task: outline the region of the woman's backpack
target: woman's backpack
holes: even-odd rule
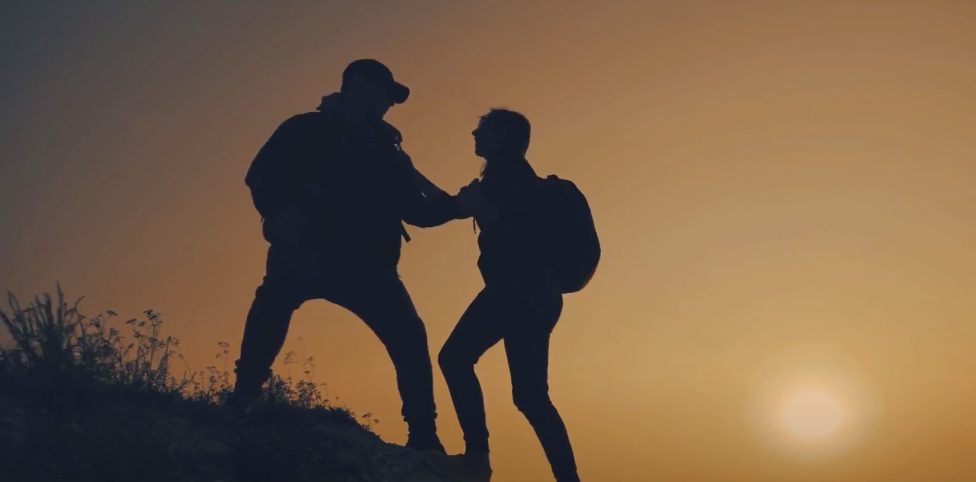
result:
[[[546,190],[547,208],[549,219],[547,223],[549,228],[552,268],[561,292],[565,294],[576,293],[586,287],[594,275],[600,260],[602,251],[591,210],[585,196],[572,181],[562,179],[555,175],[550,175],[543,180],[543,185]]]

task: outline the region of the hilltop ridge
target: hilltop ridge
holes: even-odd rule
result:
[[[79,312],[78,303],[68,306],[59,287],[56,299],[44,293],[23,308],[12,294],[8,298],[9,310],[1,309],[0,352],[0,464],[5,482],[141,481],[310,482],[447,482],[423,468],[421,453],[384,441],[371,430],[372,414],[358,415],[323,398],[320,387],[307,378],[299,381],[274,375],[260,401],[247,415],[236,412],[224,405],[231,386],[228,373],[214,368],[176,379],[170,365],[180,358],[178,339],[161,336],[162,317],[148,309],[144,318],[125,321],[133,334],[124,337],[112,324],[113,311],[89,318]],[[227,356],[227,345],[222,343],[218,358]],[[309,375],[307,360],[302,371]]]

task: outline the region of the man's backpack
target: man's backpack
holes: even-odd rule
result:
[[[549,220],[548,225],[551,238],[551,256],[552,268],[561,292],[565,294],[576,293],[586,287],[595,273],[601,257],[601,246],[590,207],[585,196],[572,181],[562,179],[553,174],[543,180],[547,195]]]

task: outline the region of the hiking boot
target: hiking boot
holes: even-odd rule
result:
[[[227,398],[225,404],[230,411],[236,415],[244,415],[249,413],[260,397],[242,392],[232,392]]]
[[[404,447],[422,452],[431,451],[441,453],[446,453],[446,450],[436,433],[412,433],[407,436],[409,437]]]
[[[262,394],[262,385],[253,383],[247,384],[238,379],[233,391],[227,398],[225,404],[230,411],[237,415],[245,415],[250,412],[253,406],[257,404]]]
[[[272,373],[270,369],[258,370],[241,368],[239,359],[235,364],[239,365],[234,370],[236,377],[234,388],[232,392],[226,400],[226,406],[236,413],[243,414],[250,412],[251,408],[258,402],[263,392],[263,386]]]
[[[489,482],[492,475],[489,453],[481,452],[452,455],[434,451],[427,451],[425,455],[425,462],[428,467],[441,476],[460,482]]]

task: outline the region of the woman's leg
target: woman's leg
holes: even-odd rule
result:
[[[504,341],[513,387],[513,399],[516,406],[525,416],[535,431],[550,463],[557,482],[579,482],[574,454],[564,422],[549,397],[548,372],[549,345],[551,332],[558,320],[562,310],[562,297],[557,297],[534,306],[524,305],[524,322],[511,324]]]
[[[496,311],[490,292],[482,290],[464,313],[439,353],[438,362],[447,383],[450,393],[464,436],[467,453],[485,453],[489,452],[487,427],[483,395],[474,367],[482,355],[501,340],[503,333],[501,320],[494,319]]]

